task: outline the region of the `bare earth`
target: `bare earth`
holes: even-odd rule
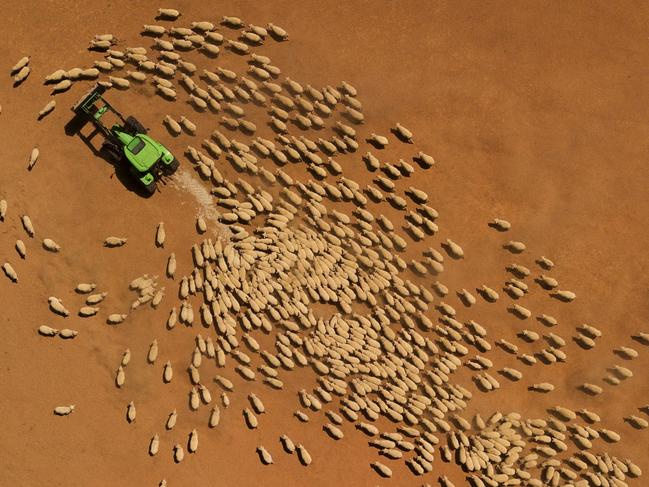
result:
[[[466,320],[474,319],[487,328],[492,342],[504,337],[529,354],[548,346],[542,341],[529,346],[515,337],[522,328],[564,336],[567,362],[529,367],[496,346],[488,354],[502,388],[495,392],[481,393],[471,381],[472,372],[464,367],[453,378],[474,393],[464,416],[516,411],[529,418],[546,417],[548,407],[587,408],[601,415],[601,426],[620,433],[621,442],[594,447],[632,461],[649,473],[649,433],[623,421],[649,403],[649,349],[630,337],[649,330],[648,198],[649,108],[649,7],[639,2],[512,3],[508,2],[229,2],[214,4],[177,0],[170,6],[184,13],[176,25],[234,15],[254,24],[278,23],[290,33],[289,42],[268,41],[255,51],[270,56],[285,76],[312,86],[339,85],[342,79],[357,87],[367,123],[357,127],[359,142],[374,132],[391,137],[388,148],[376,152],[382,161],[408,160],[419,149],[435,157],[438,164],[399,183],[425,189],[439,214],[439,233],[416,245],[408,238],[407,262],[449,237],[463,246],[467,258],[449,262],[439,279],[452,291],[446,299]],[[343,422],[344,439],[335,442],[323,432],[324,413],[311,413],[309,423],[296,421],[297,391],[318,386],[311,367],[281,373],[285,390],[275,391],[258,381],[248,383],[232,371],[233,359],[224,370],[201,373],[228,375],[235,384],[230,407],[221,411],[221,425],[207,429],[207,406],[192,414],[188,407],[189,382],[186,373],[197,333],[213,333],[199,324],[164,329],[169,310],[178,304],[176,283],[163,276],[169,252],[176,252],[180,277],[192,270],[191,245],[204,239],[195,230],[196,214],[213,215],[204,193],[190,184],[200,179],[182,154],[188,144],[198,146],[217,126],[218,116],[196,113],[185,100],[163,101],[148,82],[125,91],[109,90],[107,97],[127,114],[134,114],[181,159],[180,173],[151,198],[143,199],[77,137],[66,136],[63,128],[73,115],[68,108],[93,84],[84,80],[57,97],[57,109],[39,123],[35,116],[51,96],[41,80],[57,68],[87,67],[103,55],[85,50],[92,36],[109,31],[120,39],[116,49],[152,43],[139,35],[142,24],[154,24],[157,2],[5,1],[0,52],[0,131],[2,142],[0,197],[9,203],[6,221],[0,223],[0,262],[10,261],[20,277],[17,285],[0,275],[0,419],[0,486],[155,486],[164,477],[170,487],[205,485],[265,485],[352,486],[436,484],[438,476],[446,475],[458,485],[469,485],[459,467],[436,456],[433,472],[418,479],[403,463],[382,459],[394,471],[391,480],[378,477],[368,464],[381,458],[351,422]],[[506,310],[513,303],[500,288],[510,276],[504,268],[514,261],[533,269],[523,306],[556,317],[560,324],[550,331],[533,318],[522,323]],[[129,281],[145,273],[157,276],[167,295],[159,308],[135,310],[122,325],[111,327],[104,322],[109,313],[126,313],[135,296],[128,288]],[[551,298],[531,279],[542,272],[533,261],[543,254],[557,264],[550,274],[578,297],[570,305]],[[94,282],[108,294],[97,317],[86,319],[75,316],[84,299],[73,291],[78,282]],[[357,152],[336,157],[346,176],[368,185],[372,177],[360,158],[369,148],[363,143]],[[479,302],[467,310],[454,293],[463,288],[473,291],[485,283],[502,294],[498,304]],[[263,398],[267,410],[255,431],[246,430],[241,413],[251,390]],[[282,452],[277,438],[284,433],[306,444],[314,461],[308,468]],[[190,117],[198,126],[197,136],[171,137],[161,123],[166,114]],[[593,350],[584,351],[571,340],[581,322],[598,327],[604,333]],[[170,453],[175,442],[185,446],[191,429],[199,430],[200,450],[176,466]],[[31,55],[32,74],[15,89],[8,70],[23,55]],[[194,51],[186,56],[197,64],[244,69],[244,60],[232,55],[211,61]],[[40,324],[80,330],[75,340],[46,339],[35,333]],[[127,346],[133,354],[123,389],[114,387],[115,370]],[[616,363],[632,370],[635,376],[613,387],[602,380]],[[406,147],[388,133],[397,121],[413,131],[416,144]],[[66,319],[48,310],[47,296],[60,296],[73,314]],[[106,250],[101,244],[108,235],[129,237],[126,247]],[[523,380],[513,383],[496,373],[506,365],[523,371]],[[164,220],[168,238],[163,250],[154,246],[155,226]],[[593,398],[576,390],[584,381],[599,384],[605,392]],[[486,225],[496,216],[512,222],[511,231],[500,234]],[[552,382],[557,389],[549,394],[529,393],[526,387],[536,382]],[[260,443],[273,453],[274,465],[263,466],[254,450]],[[523,241],[528,249],[517,257],[501,248],[509,240]],[[403,214],[382,203],[371,208],[399,223]],[[18,217],[27,213],[33,220],[37,238],[28,238]],[[155,365],[146,364],[147,349],[155,337],[161,352]],[[634,347],[640,356],[628,362],[613,353],[620,346]],[[43,237],[54,238],[64,249],[56,255],[41,249]],[[161,380],[163,362],[172,361],[176,378],[166,386]],[[161,436],[160,454],[150,458],[147,445],[155,432]],[[63,418],[52,415],[52,408],[75,403],[75,413]],[[236,181],[238,175],[224,158],[216,162],[224,176]],[[125,419],[126,403],[136,401],[138,419],[131,425]],[[34,170],[27,172],[29,153],[36,144],[42,153]],[[180,414],[175,430],[165,431],[164,422],[174,407]],[[13,248],[18,237],[27,243],[27,260],[21,260]],[[261,110],[255,120],[263,136],[273,138]],[[287,172],[307,180],[304,169],[289,164]],[[428,289],[437,277],[411,278]],[[376,423],[383,432],[396,427],[383,417]],[[221,227],[210,218],[210,235],[217,237]],[[272,348],[272,337],[263,337],[262,346]],[[645,486],[644,476],[629,485]]]

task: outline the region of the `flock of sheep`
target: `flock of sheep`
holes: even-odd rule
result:
[[[562,288],[550,273],[555,263],[543,256],[523,260],[530,252],[522,242],[504,238],[502,250],[521,260],[507,268],[507,282],[482,284],[478,289],[451,290],[443,283],[445,267],[465,258],[465,248],[449,238],[439,243],[439,216],[424,188],[415,186],[416,175],[435,166],[433,156],[411,149],[416,135],[397,122],[390,133],[358,137],[366,118],[356,89],[349,83],[319,88],[286,77],[270,58],[253,51],[267,42],[287,41],[287,31],[275,25],[247,25],[236,17],[223,17],[220,25],[206,21],[171,24],[182,16],[174,9],[159,9],[159,23],[144,25],[142,33],[152,46],[118,48],[115,35],[96,35],[89,48],[106,54],[91,67],[56,71],[44,78],[57,94],[86,79],[119,89],[152,81],[158,96],[174,101],[183,94],[193,105],[193,114],[161,121],[172,135],[194,139],[204,126],[214,130],[199,145],[189,143],[185,159],[209,188],[220,213],[219,222],[196,217],[198,240],[190,250],[194,267],[181,270],[172,252],[165,268],[150,270],[165,277],[140,276],[129,283],[137,298],[122,310],[104,313],[100,306],[108,292],[97,292],[96,283],[80,283],[75,290],[86,298],[83,307],[72,311],[85,319],[99,315],[111,326],[121,326],[141,305],[168,306],[170,314],[159,330],[201,326],[189,364],[161,363],[160,381],[186,381],[190,399],[188,410],[172,410],[161,429],[172,430],[179,415],[205,411],[205,441],[227,411],[232,394],[246,394],[250,405],[241,411],[245,428],[261,428],[259,417],[267,412],[261,396],[236,389],[231,376],[264,383],[270,389],[284,389],[283,377],[296,368],[312,367],[317,386],[299,391],[295,421],[309,421],[312,416],[325,416],[323,432],[335,442],[345,438],[340,425],[350,421],[378,454],[370,466],[380,477],[392,477],[391,462],[404,461],[415,476],[432,477],[435,460],[460,464],[471,486],[622,486],[642,474],[637,464],[606,453],[605,444],[620,441],[620,434],[605,427],[595,410],[556,406],[543,418],[531,418],[515,412],[494,412],[485,418],[464,413],[478,391],[487,393],[523,379],[527,368],[567,361],[565,330],[554,317],[527,308],[524,298],[534,290],[562,302],[573,302],[576,293]],[[470,319],[471,308],[480,300],[505,307],[524,324],[535,318],[546,327],[564,331],[543,334],[528,328],[519,331],[516,343],[494,337],[488,325]],[[299,440],[282,434],[276,445],[259,445],[255,453],[263,464],[272,465],[274,456],[294,453],[304,467],[318,461]],[[183,442],[163,446],[159,432],[152,432],[148,448],[150,456],[170,452],[176,464],[199,449],[199,431],[194,428]],[[594,347],[603,332],[585,323],[578,328],[574,339],[585,351]],[[128,348],[115,365],[114,386],[127,389],[131,352]],[[34,226],[28,215],[12,215],[4,198],[0,202],[0,220],[19,217],[27,238],[35,238]],[[42,325],[36,331],[43,337],[83,340],[77,331]],[[243,73],[217,66],[220,58],[227,55],[240,56],[249,66]],[[31,74],[28,56],[10,69],[17,87]],[[497,367],[495,347],[518,358],[523,368]],[[634,376],[629,368],[617,365],[604,382],[614,385]],[[405,157],[395,162],[381,159],[381,149],[399,143]],[[347,164],[366,165],[368,175],[360,182],[345,176]],[[68,318],[71,314],[60,298],[50,296],[47,303],[52,312]],[[170,303],[158,281],[178,286],[179,303]],[[114,252],[127,243],[127,237],[108,236],[102,244]],[[498,217],[488,224],[504,236],[512,231],[510,222]],[[551,394],[556,387],[548,381],[530,385],[530,393]],[[166,227],[161,221],[155,229],[155,246],[165,248]],[[150,364],[160,364],[158,343],[154,338],[146,355]],[[184,58],[193,50],[215,69],[204,69]],[[11,282],[22,285],[9,258],[1,266]],[[596,396],[605,390],[598,384],[583,383],[582,393]],[[137,399],[124,405],[128,423],[135,421]],[[637,429],[648,428],[646,417],[633,415],[627,421]],[[638,356],[639,351],[625,346],[615,352],[629,361]],[[41,245],[50,252],[66,251],[50,238],[44,238]],[[274,337],[274,349],[264,349],[258,339],[263,334]],[[473,383],[464,383],[454,374],[463,369],[471,370]],[[27,259],[25,242],[16,240],[17,259]],[[55,415],[71,415],[76,405],[54,407]],[[37,116],[40,120],[53,110],[57,103],[51,100]],[[36,148],[27,160],[30,171],[40,155]],[[649,333],[639,333],[634,340],[649,346]],[[402,256],[406,249],[419,257],[406,261]],[[174,369],[187,370],[189,376],[174,377]],[[531,344],[544,342],[542,350],[532,353]],[[380,213],[389,204],[394,219]],[[267,125],[255,124],[261,112]],[[442,475],[440,485],[454,485]]]

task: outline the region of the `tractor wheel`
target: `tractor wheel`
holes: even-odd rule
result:
[[[102,144],[101,151],[103,152],[111,158],[115,163],[119,163],[122,159],[124,154],[120,146],[110,141],[106,141]]]
[[[155,193],[157,186],[155,181],[148,185],[143,185],[145,191],[148,195],[152,195]]]
[[[124,130],[132,135],[142,134],[146,134],[147,130],[135,117],[129,116],[126,120]]]
[[[169,175],[171,175],[175,173],[179,166],[179,162],[175,157],[165,168],[165,172]]]

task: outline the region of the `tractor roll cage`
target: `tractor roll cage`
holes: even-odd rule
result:
[[[106,87],[97,84],[86,93],[71,109],[78,115],[83,116],[90,120],[103,134],[108,140],[114,140],[115,136],[110,129],[103,124],[101,120],[106,111],[110,111],[116,115],[124,126],[126,122],[124,118],[108,101],[104,99],[102,95],[106,91]],[[97,107],[96,105],[98,101],[103,102],[103,106]]]

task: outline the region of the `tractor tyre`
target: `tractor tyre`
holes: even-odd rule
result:
[[[104,141],[101,148],[101,152],[105,154],[115,163],[119,163],[122,159],[124,154],[120,146],[110,141]]]
[[[126,120],[124,130],[128,133],[132,135],[143,134],[147,134],[147,130],[134,116],[129,116]]]
[[[179,166],[179,162],[174,156],[174,158],[171,163],[165,167],[165,170],[166,174],[171,175],[175,173]]]
[[[148,185],[143,185],[145,192],[149,195],[153,195],[155,192],[157,188],[156,182],[155,181]]]

